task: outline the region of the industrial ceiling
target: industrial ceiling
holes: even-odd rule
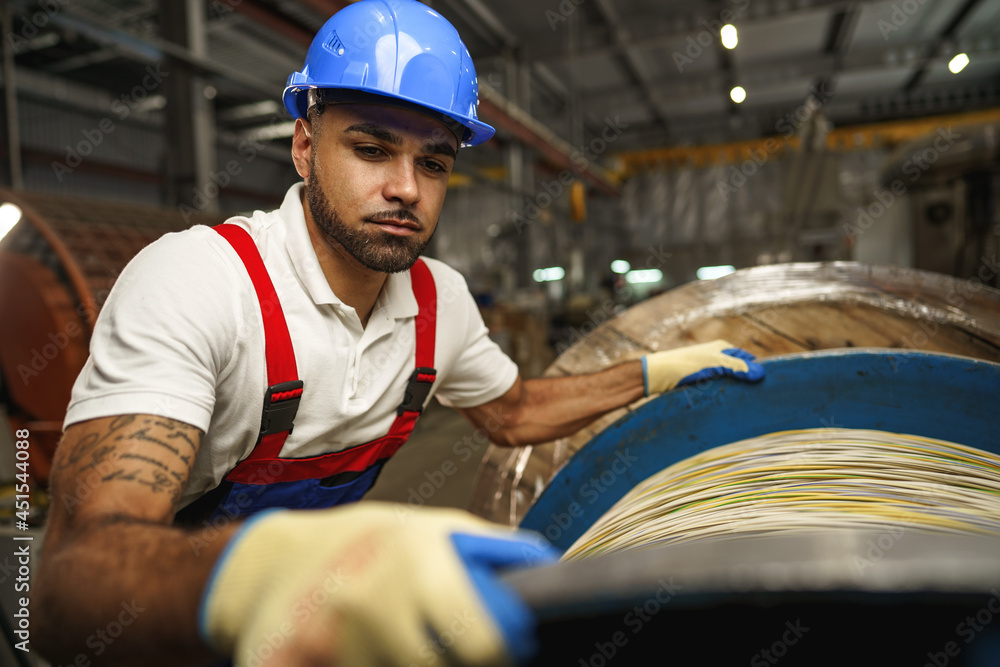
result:
[[[796,129],[797,113],[811,96],[828,120],[839,126],[997,106],[1000,96],[1000,0],[743,0],[698,2],[687,0],[427,0],[458,27],[477,64],[483,90],[481,116],[500,128],[496,146],[517,138],[531,146],[556,148],[564,154],[597,138],[610,126],[626,127],[603,158],[620,151],[729,141],[786,133]],[[13,0],[13,28],[7,39],[16,57],[20,93],[67,103],[81,102],[73,84],[84,84],[130,103],[135,114],[156,114],[165,101],[156,93],[137,101],[127,94],[166,53],[194,67],[204,78],[220,136],[264,138],[283,152],[291,128],[278,100],[288,74],[300,68],[310,37],[345,0],[193,0],[204,23],[203,37],[181,44],[165,39],[160,17],[165,0]],[[735,49],[724,48],[718,28],[730,22],[739,30]],[[955,75],[948,70],[950,59],[965,52],[971,62]],[[746,91],[746,100],[737,105],[730,93],[738,85]],[[499,152],[478,155],[474,160],[501,163]]]

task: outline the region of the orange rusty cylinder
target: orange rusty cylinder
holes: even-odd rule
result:
[[[22,208],[23,218],[0,243],[0,308],[5,326],[0,327],[0,367],[12,429],[29,428],[32,449],[31,470],[38,483],[47,482],[52,456],[59,439],[72,385],[87,359],[90,337],[99,311],[121,270],[143,247],[166,233],[181,230],[196,224],[216,224],[223,219],[215,216],[193,216],[187,221],[179,211],[35,193],[16,192],[0,189],[0,202],[11,202]]]
[[[558,357],[545,372],[546,377],[588,373],[656,351],[723,338],[761,358],[798,352],[851,347],[895,348],[944,353],[1000,362],[1000,291],[981,284],[921,270],[843,262],[763,266],[742,270],[721,279],[690,283],[640,303],[614,318],[612,307],[596,308],[591,314],[594,327]],[[516,525],[562,467],[573,455],[610,425],[650,399],[642,399],[632,405],[609,413],[570,437],[542,445],[517,449],[490,446],[479,469],[469,508],[475,513],[502,524]],[[707,389],[695,386],[679,389],[692,397]]]
[[[0,309],[7,324],[0,329],[0,365],[4,370],[4,383],[10,403],[9,409],[13,430],[27,427],[32,433],[32,470],[37,480],[48,478],[49,464],[74,380],[87,358],[88,327],[69,292],[52,271],[33,258],[0,250]]]

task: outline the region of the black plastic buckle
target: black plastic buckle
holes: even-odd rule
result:
[[[268,387],[265,395],[261,421],[260,437],[286,431],[291,432],[299,404],[301,395],[275,401],[271,400],[273,395],[302,389],[304,384],[300,379],[276,384]]]
[[[425,402],[429,394],[436,375],[436,370],[432,368],[417,367],[411,375],[407,384],[403,401],[397,409],[397,414],[400,415],[407,411],[421,413]],[[420,375],[429,376],[429,379],[419,379]]]

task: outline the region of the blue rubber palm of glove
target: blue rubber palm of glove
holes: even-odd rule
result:
[[[537,641],[534,634],[536,621],[531,610],[510,587],[499,579],[498,570],[546,564],[559,560],[560,552],[546,543],[542,538],[529,535],[514,533],[509,538],[491,537],[461,533],[452,534],[452,541],[474,584],[484,605],[491,614],[503,636],[510,654],[518,664],[525,664],[537,651]]]
[[[754,360],[756,356],[740,348],[730,348],[722,350],[723,354],[740,359],[746,362],[748,367],[747,371],[738,371],[722,366],[706,368],[686,376],[679,381],[677,386],[692,384],[711,379],[724,376],[729,376],[737,379],[754,382],[763,378],[765,374],[765,368]]]

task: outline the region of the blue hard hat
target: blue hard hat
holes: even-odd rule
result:
[[[289,77],[283,96],[284,105],[294,118],[305,117],[309,104],[309,90],[338,89],[373,94],[435,112],[459,124],[464,133],[459,142],[461,146],[473,146],[489,140],[495,134],[495,129],[477,119],[478,82],[471,56],[455,28],[442,16],[417,0],[362,0],[344,8],[329,19],[316,35],[308,51],[303,69]]]

